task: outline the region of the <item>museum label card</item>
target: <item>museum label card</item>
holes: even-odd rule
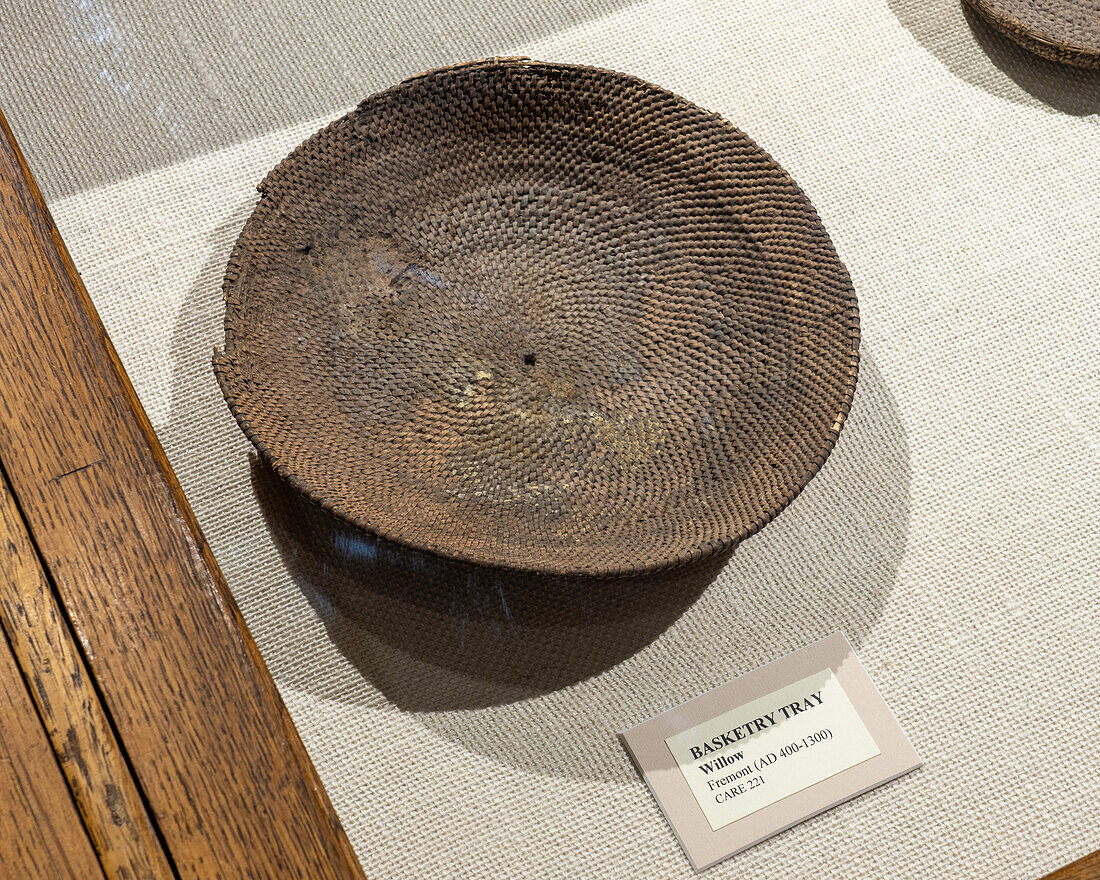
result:
[[[812,816],[921,766],[920,760],[844,636],[839,632],[749,673],[632,728],[621,737],[696,870],[701,870]]]

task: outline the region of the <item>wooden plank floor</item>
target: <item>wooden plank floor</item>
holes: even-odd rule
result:
[[[127,880],[309,878],[313,880],[355,880],[363,875],[324,790],[51,219],[7,125],[0,114],[0,308],[6,327],[0,342],[0,877]],[[1100,880],[1100,852],[1051,874],[1049,880]]]
[[[50,789],[12,776],[8,783],[43,793],[33,804],[51,814],[53,823],[81,829],[71,845],[42,840],[83,871],[89,840],[106,877],[359,879],[363,875],[299,737],[247,630],[7,127],[0,116],[0,308],[6,327],[0,342],[0,462],[5,477],[0,505],[6,537],[3,615],[8,661],[17,660],[32,689],[7,711],[23,716],[34,711],[38,738],[34,760],[52,760]],[[65,799],[51,793],[61,781]]]
[[[1100,880],[1100,851],[1096,851],[1049,875],[1043,880]]]
[[[0,622],[21,668],[29,673],[28,689],[89,835],[109,876],[170,880],[174,876],[143,799],[90,676],[30,538],[6,479],[0,474]]]
[[[36,714],[17,664],[8,644],[0,638],[0,877],[31,880],[91,880],[104,877],[94,849],[84,829],[49,742]]]

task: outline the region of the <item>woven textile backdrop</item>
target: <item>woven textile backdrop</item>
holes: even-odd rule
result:
[[[790,0],[525,3],[342,2],[67,0],[32,5],[0,0],[8,37],[0,100],[369,876],[507,878],[693,877],[688,864],[614,735],[628,725],[840,628],[849,636],[925,762],[924,769],[800,826],[712,870],[713,877],[1033,878],[1100,846],[1099,655],[1100,491],[1100,337],[1096,329],[1100,244],[1100,78],[1033,60],[968,17],[955,0]],[[470,575],[395,552],[367,559],[350,536],[317,519],[255,462],[222,401],[208,362],[220,335],[222,270],[263,174],[305,137],[370,93],[428,67],[495,54],[594,64],[641,75],[733,120],[781,162],[815,202],[860,295],[865,355],[851,419],[825,469],[791,508],[729,558],[668,577],[593,590],[582,584],[526,584],[484,573]]]

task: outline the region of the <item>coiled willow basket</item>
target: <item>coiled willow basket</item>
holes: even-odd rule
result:
[[[1031,52],[1049,60],[1086,68],[1100,68],[1100,0],[966,0],[969,6],[994,28]]]
[[[610,576],[661,569],[719,552],[754,533],[783,509],[817,472],[834,445],[853,395],[857,371],[858,313],[850,280],[807,197],[775,161],[729,122],[645,81],[607,70],[507,59],[431,71],[374,96],[302,144],[260,184],[262,197],[239,237],[225,275],[225,345],[214,366],[232,412],[249,438],[282,476],[323,507],[381,537],[470,562],[552,574]]]

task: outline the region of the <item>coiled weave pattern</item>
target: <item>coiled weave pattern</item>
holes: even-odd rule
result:
[[[214,363],[226,400],[244,431],[280,474],[320,504],[367,531],[429,551],[473,562],[555,574],[622,575],[665,568],[725,550],[765,525],[808,483],[832,449],[852,399],[857,371],[858,311],[848,275],[808,199],[777,163],[731,124],[650,83],[604,70],[511,59],[431,71],[376,95],[302,144],[261,182],[261,200],[241,233],[225,274],[225,346]]]
[[[965,0],[969,5],[993,27],[1031,52],[1050,60],[1087,68],[1100,68],[1100,0]]]

